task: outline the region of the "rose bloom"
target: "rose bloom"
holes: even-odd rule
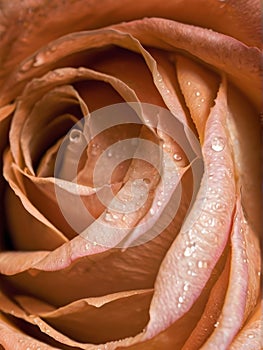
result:
[[[1,208],[0,234],[0,349],[125,349],[159,350],[230,349],[261,349],[260,308],[260,129],[259,114],[261,106],[261,24],[260,1],[254,0],[143,0],[139,1],[49,0],[4,1],[0,2],[0,146],[2,174],[0,178]],[[112,111],[121,104],[125,106],[125,115],[138,116],[139,122],[123,123],[116,112],[118,125],[107,126],[100,132],[94,132],[99,118],[91,118],[98,111]],[[143,204],[128,213],[112,209],[105,188],[128,205],[136,194],[145,194]],[[113,163],[122,153],[120,149],[108,149],[129,140],[133,146],[134,157],[129,155],[118,163]],[[196,167],[197,159],[189,157],[178,137],[183,137],[200,155],[202,167]],[[152,163],[155,156],[151,146],[164,151],[156,156],[160,169]],[[139,240],[154,227],[159,227],[159,231],[147,239]],[[147,113],[147,106],[154,106],[159,113]],[[96,169],[106,151],[105,163]],[[175,127],[170,116],[184,127]],[[136,157],[138,150],[147,157]],[[177,178],[167,163],[176,169]],[[85,210],[91,214],[87,219]]]

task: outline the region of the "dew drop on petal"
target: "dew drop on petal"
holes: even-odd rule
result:
[[[24,64],[21,66],[20,70],[21,72],[25,72],[29,70],[31,67],[33,63],[33,59],[32,58],[27,60],[26,60]]]
[[[199,269],[200,268],[207,268],[207,262],[203,261],[198,261],[197,265]]]
[[[44,62],[44,57],[40,54],[38,54],[35,58],[35,62],[33,64],[34,67],[38,67],[42,65]]]
[[[175,153],[173,156],[173,158],[177,161],[183,160],[182,159],[182,158],[179,154]]]
[[[113,155],[111,150],[110,149],[107,153],[107,157],[109,158],[113,157],[111,156]]]
[[[81,139],[82,133],[80,130],[76,129],[72,129],[69,135],[69,138],[70,142],[75,143],[79,143]]]
[[[225,142],[223,138],[221,137],[214,137],[211,144],[211,148],[216,152],[221,152],[225,147]]]
[[[184,252],[184,256],[188,257],[191,256],[195,249],[195,247],[191,246],[192,247],[187,247]]]
[[[188,291],[189,287],[188,283],[187,285],[186,283],[183,288],[184,291]]]
[[[199,91],[198,91],[194,94],[198,97],[201,95]]]
[[[114,221],[113,215],[111,213],[107,212],[106,211],[105,218],[104,216],[105,221],[110,222]]]
[[[181,295],[178,300],[179,300],[179,303],[183,303],[184,301],[184,299]]]

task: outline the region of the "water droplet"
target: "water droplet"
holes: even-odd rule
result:
[[[95,241],[93,243],[94,246],[97,246],[98,243]]]
[[[198,90],[195,94],[198,98],[201,94]]]
[[[79,143],[81,139],[82,135],[82,132],[80,130],[76,129],[72,129],[69,135],[69,138],[70,142],[75,143]]]
[[[188,257],[192,255],[192,254],[195,250],[196,249],[195,246],[190,246],[192,247],[187,247],[184,252],[184,256]]]
[[[160,74],[161,73],[157,73],[157,80],[160,82],[162,82],[162,78]]]
[[[85,249],[88,250],[90,248],[90,244],[88,243],[85,244]]]
[[[179,300],[179,303],[183,303],[184,301],[184,299],[181,295],[178,300]]]
[[[202,97],[200,101],[203,103],[205,101],[204,97],[203,99]]]
[[[206,261],[198,261],[197,265],[199,269],[200,268],[207,268],[208,265]]]
[[[111,213],[107,212],[105,215],[105,221],[110,222],[114,221],[113,217]]]
[[[186,283],[183,288],[184,291],[188,291],[189,287],[189,284]]]
[[[154,215],[155,212],[153,208],[150,209],[150,214],[153,215]]]
[[[92,146],[91,155],[96,156],[99,148],[100,146],[97,144],[93,143]]]
[[[35,58],[35,60],[33,64],[33,67],[37,67],[41,66],[44,62],[44,57],[40,54],[38,54]]]
[[[108,158],[111,158],[112,156],[113,155],[111,150],[108,150],[107,155]]]
[[[24,72],[28,71],[31,67],[34,61],[32,58],[27,60],[26,61],[22,66],[21,65],[20,71]]]
[[[173,158],[177,161],[183,160],[182,159],[182,158],[179,154],[175,153],[173,156]]]
[[[191,84],[190,80],[189,82],[188,80],[187,85],[190,86]]]
[[[177,305],[178,308],[181,308],[182,305],[179,303]]]
[[[160,200],[158,201],[157,202],[157,206],[160,206],[158,207],[162,206],[162,202]]]
[[[225,142],[223,138],[221,137],[214,137],[211,144],[212,149],[217,152],[221,152],[225,147]]]
[[[249,333],[248,338],[252,339],[256,337],[255,336],[254,334],[250,334]]]
[[[216,329],[219,325],[219,321],[217,321],[214,325],[214,326]]]

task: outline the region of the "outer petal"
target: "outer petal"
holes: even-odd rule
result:
[[[29,0],[23,2],[16,0],[11,2],[3,0],[0,3],[0,22],[1,38],[0,47],[2,54],[2,77],[10,72],[18,62],[52,40],[58,37],[74,31],[92,29],[119,22],[147,17],[162,17],[203,27],[207,27],[234,37],[252,46],[261,46],[261,12],[259,0],[231,0],[227,1],[201,0],[197,2],[193,0],[188,0],[186,5],[185,0],[177,0],[166,2],[165,6],[157,0],[144,0],[136,4],[131,0],[125,0],[120,3],[116,1],[107,0],[103,1],[103,11],[101,11],[101,4],[94,0],[78,0],[67,2],[40,0],[35,1]]]

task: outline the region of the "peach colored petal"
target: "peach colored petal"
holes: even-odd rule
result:
[[[128,32],[140,41],[143,45],[152,46],[168,50],[181,50],[199,59],[222,72],[226,73],[230,80],[234,82],[256,105],[259,110],[261,107],[261,81],[260,76],[262,55],[260,50],[256,48],[246,46],[241,42],[229,36],[214,32],[208,29],[197,27],[158,18],[151,18],[122,24],[113,27],[126,33]]]
[[[207,299],[207,302],[202,315],[196,325],[191,334],[181,349],[185,350],[191,350],[195,348],[201,348],[201,347],[211,334],[217,324],[217,320],[221,312],[224,301],[229,279],[230,261],[230,254],[228,254],[226,263],[222,273],[218,278],[215,283]]]
[[[207,341],[201,348],[203,350],[228,348],[249,314],[255,307],[259,292],[259,280],[256,282],[256,278],[259,267],[259,249],[253,248],[251,244],[247,246],[248,237],[252,235],[248,226],[244,223],[244,219],[239,198],[237,203],[231,237],[231,266],[228,289],[222,310],[217,322],[216,327],[210,338]]]
[[[229,133],[233,146],[233,154],[235,163],[238,185],[241,189],[241,201],[245,216],[252,230],[260,237],[262,224],[261,219],[262,207],[261,186],[262,182],[261,157],[260,151],[262,146],[261,143],[261,132],[260,119],[257,112],[244,95],[237,90],[234,86],[229,85],[228,90],[228,111],[227,122]]]
[[[37,350],[37,348],[45,350],[58,350],[60,349],[46,344],[35,339],[25,334],[13,325],[0,313],[0,347],[2,344],[4,350],[26,350],[34,346]]]
[[[226,93],[224,83],[220,88],[215,104],[207,121],[203,151],[205,167],[205,172],[197,198],[188,217],[182,228],[180,233],[163,260],[155,285],[155,291],[150,310],[150,321],[146,329],[145,338],[150,338],[167,327],[187,312],[201,292],[227,242],[230,229],[235,198],[235,184],[232,176],[233,170],[233,161],[231,155],[231,146],[227,143],[228,136],[225,127]],[[214,141],[222,140],[221,148],[213,150]],[[189,282],[189,292],[184,292],[184,282]],[[177,302],[166,308],[171,298]]]
[[[131,89],[135,91],[140,102],[149,103],[163,107],[166,107],[161,97],[153,83],[152,75],[144,61],[143,57],[137,53],[119,48],[115,48],[102,53],[99,52],[93,59],[90,64],[90,68],[108,75],[116,77],[128,85]]]
[[[12,189],[15,192],[16,196],[15,196],[8,192],[7,197],[7,204],[10,206],[7,211],[8,211],[7,218],[12,218],[12,215],[20,215],[21,223],[17,220],[11,220],[10,226],[14,229],[15,244],[20,242],[23,245],[29,243],[28,248],[33,248],[38,246],[39,248],[44,247],[47,249],[46,244],[52,244],[54,248],[67,241],[63,234],[52,225],[32,204],[28,199],[23,185],[21,187],[21,181],[11,165],[13,161],[9,151],[5,155],[4,175]],[[24,241],[24,229],[25,227],[32,227],[29,232],[28,236]],[[38,239],[36,239],[35,231],[39,233]],[[21,226],[22,221],[25,226]],[[36,245],[34,245],[35,239],[36,241]],[[21,209],[21,203],[23,206]]]
[[[63,86],[52,90],[39,101],[37,101],[31,113],[28,115],[26,120],[22,127],[20,138],[21,151],[26,166],[33,175],[34,173],[33,164],[36,164],[44,150],[48,149],[55,141],[63,136],[78,120],[78,117],[66,112],[72,108],[81,106],[84,104],[77,92],[70,86]],[[83,117],[87,112],[87,108],[83,106]],[[13,139],[11,139],[11,151],[12,149]],[[16,120],[13,124],[15,129]]]
[[[258,350],[262,349],[262,299],[258,304],[252,316],[236,337],[230,347],[230,350]]]
[[[204,133],[206,122],[215,99],[218,88],[218,78],[213,72],[208,70],[207,67],[203,67],[198,63],[183,56],[177,55],[175,57],[175,62],[177,73],[179,83],[187,105],[190,111],[191,117],[196,125],[201,144],[203,143]]]
[[[30,317],[23,309],[7,297],[1,292],[0,298],[1,302],[1,308],[3,312],[7,315],[11,315],[16,318],[26,321],[30,324],[37,326],[40,329],[41,333],[47,335],[49,339],[55,340],[55,344],[59,346],[60,349],[62,344],[73,346],[77,346],[77,348],[87,348],[81,344],[65,336],[51,327],[37,316]],[[32,337],[23,337],[26,338],[29,340],[26,342],[27,346],[30,340],[31,342]],[[20,341],[17,343],[20,347],[20,343],[24,343]],[[36,334],[36,329],[34,329]]]
[[[135,291],[123,292],[96,298],[82,299],[57,309],[52,309],[49,305],[43,304],[37,300],[29,297],[19,296],[14,299],[32,316],[38,316],[50,325],[55,329],[75,340],[85,343],[93,343],[97,344],[119,339],[134,335],[141,331],[148,321],[148,310],[152,294],[152,290],[139,290]]]
[[[98,245],[94,246],[80,236],[76,237],[67,244],[52,252],[44,254],[45,258],[40,262],[38,256],[30,253],[27,257],[26,266],[19,264],[24,258],[23,253],[0,253],[0,264],[1,274],[14,275],[7,278],[10,282],[25,294],[29,293],[56,305],[61,305],[88,296],[98,296],[125,290],[152,288],[161,262],[167,250],[178,233],[188,208],[192,195],[189,191],[190,172],[187,172],[182,180],[183,188],[181,202],[176,216],[167,229],[151,241],[139,246],[129,248],[124,251],[120,249],[106,251]],[[47,284],[50,288],[48,295],[45,288]]]
[[[57,153],[61,144],[62,140],[61,138],[59,141],[58,141],[45,152],[40,161],[37,168],[36,172],[36,176],[39,177],[52,177],[54,173],[56,159]]]
[[[163,331],[157,334],[152,339],[145,340],[142,333],[132,339],[127,339],[120,343],[120,349],[124,349],[126,345],[130,349],[156,350],[163,349],[171,350],[176,349],[181,349],[189,337],[192,337],[192,330],[196,330],[196,326],[205,316],[207,301],[211,298],[211,294],[217,298],[210,301],[211,305],[211,311],[209,314],[209,319],[205,324],[207,328],[199,330],[205,333],[206,337],[211,333],[208,323],[211,323],[211,318],[217,317],[217,315],[220,311],[220,305],[224,299],[225,291],[228,283],[229,267],[229,250],[227,246],[226,249],[220,258],[214,269],[208,282],[199,297],[189,311]],[[193,341],[194,347],[189,349],[197,349],[198,339],[200,335],[199,331],[196,337],[194,334]],[[181,336],[175,337],[174,335],[178,334]],[[210,328],[214,329],[213,324]],[[217,300],[218,304],[214,304]]]
[[[22,95],[15,114],[10,133],[10,140],[12,147],[12,153],[17,164],[21,164],[21,160],[20,147],[19,143],[22,126],[25,122],[29,113],[33,110],[36,103],[46,94],[54,89],[66,84],[84,80],[101,80],[110,84],[115,88],[126,101],[138,101],[138,100],[133,90],[128,87],[128,86],[118,79],[89,69],[81,68],[77,69],[71,68],[66,68],[49,72],[39,79],[32,80],[26,87]]]
[[[207,27],[234,37],[250,45],[261,46],[261,15],[260,2],[256,0],[233,0],[225,2],[210,0],[201,0],[197,3],[193,0],[185,7],[184,0],[170,1],[163,6],[158,0],[145,0],[135,4],[132,0],[124,0],[121,4],[108,0],[104,2],[103,12],[96,1],[77,1],[73,3],[62,3],[55,1],[51,4],[43,0],[35,1],[18,2],[15,7],[8,2],[2,2],[0,9],[0,28],[2,36],[1,45],[3,71],[1,73],[3,78],[22,60],[40,47],[61,36],[74,31],[92,29],[119,22],[147,17],[162,17],[203,27]]]

